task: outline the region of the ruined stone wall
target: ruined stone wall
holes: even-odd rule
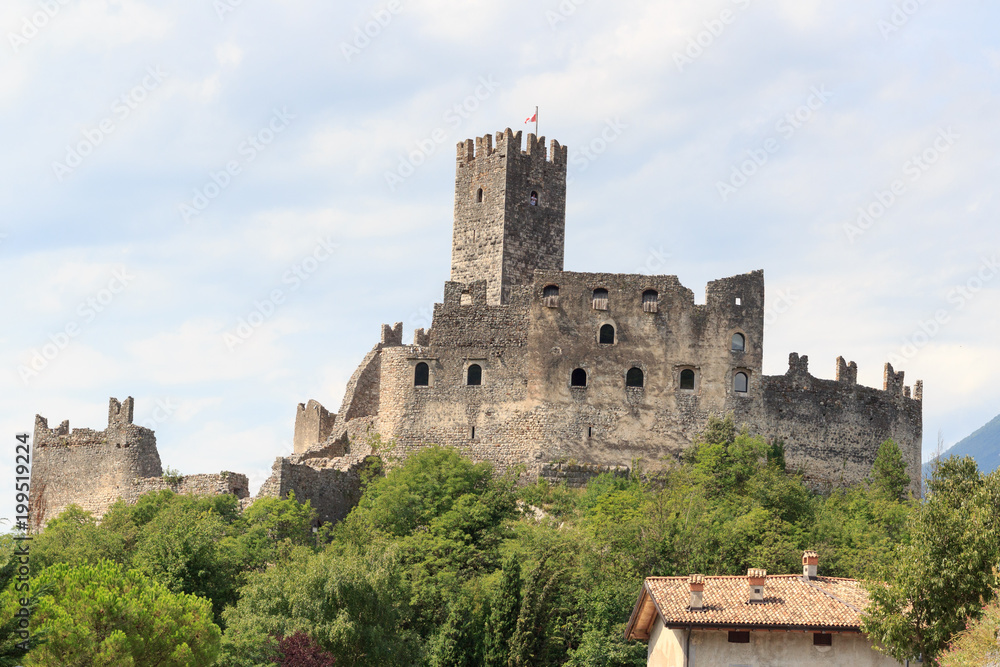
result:
[[[918,398],[911,398],[909,388],[902,385],[902,373],[895,373],[887,363],[887,376],[892,378],[881,390],[856,384],[857,366],[837,359],[838,381],[814,378],[808,371],[808,357],[792,353],[788,372],[783,376],[765,376],[762,388],[762,403],[755,403],[735,412],[736,419],[748,424],[752,430],[770,439],[784,440],[788,467],[803,469],[806,481],[813,487],[827,489],[861,481],[869,475],[880,444],[890,437],[901,447],[914,495],[920,495],[922,428],[922,391],[917,392]]]
[[[317,512],[318,521],[324,523],[341,521],[359,501],[361,494],[361,472],[364,467],[364,463],[358,463],[345,470],[334,468],[318,468],[305,464],[297,464],[288,458],[278,456],[272,467],[272,474],[261,488],[255,499],[265,497],[286,498],[291,491],[299,502],[310,501],[311,505]]]
[[[72,503],[101,516],[110,505],[127,491],[135,478],[160,476],[162,472],[153,432],[132,423],[133,400],[130,396],[122,404],[112,397],[109,407],[109,424],[105,430],[77,429],[70,430],[68,420],[51,430],[45,417],[36,416],[29,507],[31,525],[37,529]]]
[[[106,430],[78,429],[70,430],[68,420],[51,430],[45,417],[36,416],[29,505],[30,525],[37,531],[73,503],[100,518],[119,499],[134,503],[143,493],[162,489],[201,495],[231,493],[242,499],[249,496],[247,476],[226,472],[215,475],[188,475],[175,485],[162,479],[162,470],[153,430],[132,424],[134,400],[130,397],[121,402],[112,397],[109,402],[109,422]]]
[[[293,440],[293,452],[300,453],[311,447],[326,440],[332,431],[337,419],[337,413],[331,413],[315,400],[311,400],[306,404],[301,404],[297,406]]]

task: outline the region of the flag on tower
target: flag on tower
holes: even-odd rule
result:
[[[525,124],[532,122],[535,122],[537,118],[537,110],[536,113],[529,117],[525,120]]]

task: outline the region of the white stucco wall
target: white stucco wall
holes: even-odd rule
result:
[[[900,663],[875,651],[864,635],[848,634],[833,635],[831,647],[814,647],[812,633],[792,632],[751,632],[749,644],[728,643],[728,632],[694,630],[691,635],[690,648],[691,655],[686,667],[898,667]],[[658,618],[651,632],[648,651],[648,667],[684,667],[684,649],[686,642],[686,630],[671,630],[664,627]]]

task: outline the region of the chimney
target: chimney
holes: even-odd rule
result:
[[[700,574],[691,574],[688,579],[690,594],[690,601],[689,610],[694,611],[700,611],[704,608],[703,604],[704,576]]]
[[[751,592],[750,603],[764,603],[764,590],[767,574],[766,570],[760,569],[752,568],[748,570],[748,580]]]
[[[803,553],[802,561],[803,565],[803,579],[812,580],[817,578],[818,566],[819,559],[818,554],[814,551],[808,550]]]

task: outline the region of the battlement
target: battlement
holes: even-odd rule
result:
[[[388,347],[402,345],[402,322],[398,322],[393,325],[383,324],[381,328],[381,337],[380,341],[381,345]]]
[[[120,448],[141,444],[155,443],[155,437],[152,430],[133,424],[134,400],[131,396],[121,402],[111,396],[109,403],[107,428],[103,430],[84,428],[70,429],[69,420],[63,420],[57,428],[49,429],[48,420],[40,415],[36,415],[34,441],[36,447],[61,446],[109,445]]]
[[[509,158],[517,155],[530,157],[537,161],[549,163],[553,165],[565,165],[567,161],[567,147],[563,146],[556,140],[552,140],[547,151],[544,136],[538,137],[533,133],[527,134],[525,147],[522,151],[522,132],[509,129],[496,133],[495,138],[489,134],[457,143],[457,160],[459,167],[468,166],[483,158],[487,158],[495,154]]]
[[[836,373],[836,381],[846,384],[851,385],[857,384],[857,365],[853,360],[848,364],[843,357],[837,357],[836,362],[837,366]]]
[[[904,394],[904,371],[895,372],[891,364],[887,362],[884,367],[883,384],[884,391],[894,394]]]

